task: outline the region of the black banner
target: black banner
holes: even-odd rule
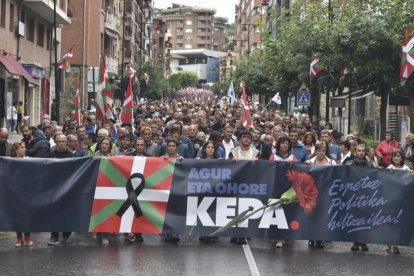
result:
[[[187,235],[208,235],[227,223],[235,216],[248,209],[257,209],[270,200],[274,201],[278,199],[294,184],[302,191],[298,195],[299,201],[267,209],[263,212],[259,212],[242,223],[221,233],[222,236],[280,239],[303,239],[379,243],[406,245],[414,245],[412,230],[414,219],[414,201],[410,198],[414,193],[414,178],[412,172],[393,171],[357,166],[312,166],[300,164],[278,163],[263,161],[252,162],[242,161],[203,161],[197,162],[186,160],[177,165],[172,186],[164,232]]]

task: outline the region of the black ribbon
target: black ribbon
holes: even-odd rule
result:
[[[126,189],[127,191],[128,197],[126,200],[117,212],[116,214],[120,217],[124,216],[123,215],[131,205],[133,209],[136,217],[139,217],[143,215],[142,212],[141,208],[139,204],[138,197],[143,190],[145,186],[145,179],[142,173],[135,173],[130,176],[126,185]],[[141,183],[134,189],[131,181],[135,179],[140,179]]]

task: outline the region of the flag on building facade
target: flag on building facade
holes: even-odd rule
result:
[[[279,94],[279,92],[277,92],[273,98],[271,100],[277,104],[280,104],[278,105],[282,104],[281,98]]]
[[[310,72],[309,74],[311,79],[315,78],[317,74],[318,74],[325,69],[324,68],[318,65],[319,61],[319,58],[314,54],[312,54],[311,59],[310,68]]]
[[[233,83],[233,81],[231,81],[228,92],[228,96],[229,102],[232,106],[236,101],[236,99]]]
[[[80,92],[79,90],[80,84],[78,80],[77,84],[77,88],[75,98],[75,119],[78,126],[82,125],[81,124],[81,111],[80,107],[81,105],[80,96]]]
[[[64,55],[58,63],[58,67],[61,69],[68,70],[70,70],[70,67],[73,60],[73,48],[74,47],[70,48],[68,52]]]
[[[122,123],[132,123],[134,118],[134,107],[132,83],[133,83],[135,77],[136,76],[132,75],[129,77],[128,86],[125,94],[125,98],[123,104],[122,110],[120,115],[120,119]]]
[[[174,172],[175,161],[172,162],[166,159],[162,160],[159,158],[143,158],[139,157],[131,158],[127,156],[117,157],[102,158],[99,169],[89,228],[89,231],[94,232],[155,233],[161,234],[163,229],[166,213]]]
[[[112,107],[113,101],[113,97],[112,92],[110,86],[108,74],[106,68],[105,58],[103,57],[101,58],[99,75],[100,77],[96,95],[96,101],[95,101],[97,105],[96,110],[96,120],[104,124],[108,123],[109,119],[113,119]]]
[[[253,124],[251,119],[249,106],[248,103],[246,94],[245,87],[244,83],[241,84],[242,94],[241,98],[242,112],[242,116],[241,121],[242,125],[246,128],[251,127]]]
[[[409,27],[405,30],[403,40],[402,51],[401,55],[402,57],[400,71],[400,81],[401,85],[405,85],[405,84],[407,80],[411,75],[414,71],[414,36],[413,31],[411,27]]]

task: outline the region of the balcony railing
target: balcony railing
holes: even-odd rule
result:
[[[114,57],[106,56],[106,66],[107,70],[113,73],[118,73],[118,59]]]
[[[105,27],[112,28],[110,29],[117,31],[115,32],[119,32],[119,27],[120,21],[118,17],[113,15],[114,14],[106,13],[105,16]]]

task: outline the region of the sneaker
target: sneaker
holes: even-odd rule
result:
[[[135,235],[135,242],[140,243],[138,242],[143,242],[144,241],[142,235],[143,234],[138,233],[136,234]]]
[[[25,242],[24,240],[25,245],[30,247],[31,246],[33,245],[33,241],[32,241],[31,237],[25,237]]]
[[[130,233],[125,237],[125,242],[129,243],[133,243],[136,239],[134,234]]]
[[[396,254],[400,254],[400,252],[398,246],[393,246],[393,253]]]
[[[108,245],[109,243],[109,239],[107,238],[102,238],[101,242],[103,246],[104,245]]]
[[[22,247],[23,245],[23,241],[20,239],[19,238],[16,242],[15,247]]]
[[[275,245],[277,249],[278,248],[283,248],[284,244],[284,241],[280,240],[278,240]]]
[[[67,244],[72,243],[72,241],[68,239],[70,238],[68,237],[64,238],[60,241],[62,244]]]
[[[59,238],[51,238],[51,239],[47,244],[50,246],[56,245],[60,243],[58,239]]]
[[[247,244],[247,242],[246,238],[239,238],[238,240],[238,244],[242,244],[241,245]]]
[[[170,242],[174,244],[178,243],[180,240],[178,236],[169,234],[169,235],[166,236],[165,240],[166,242]]]

